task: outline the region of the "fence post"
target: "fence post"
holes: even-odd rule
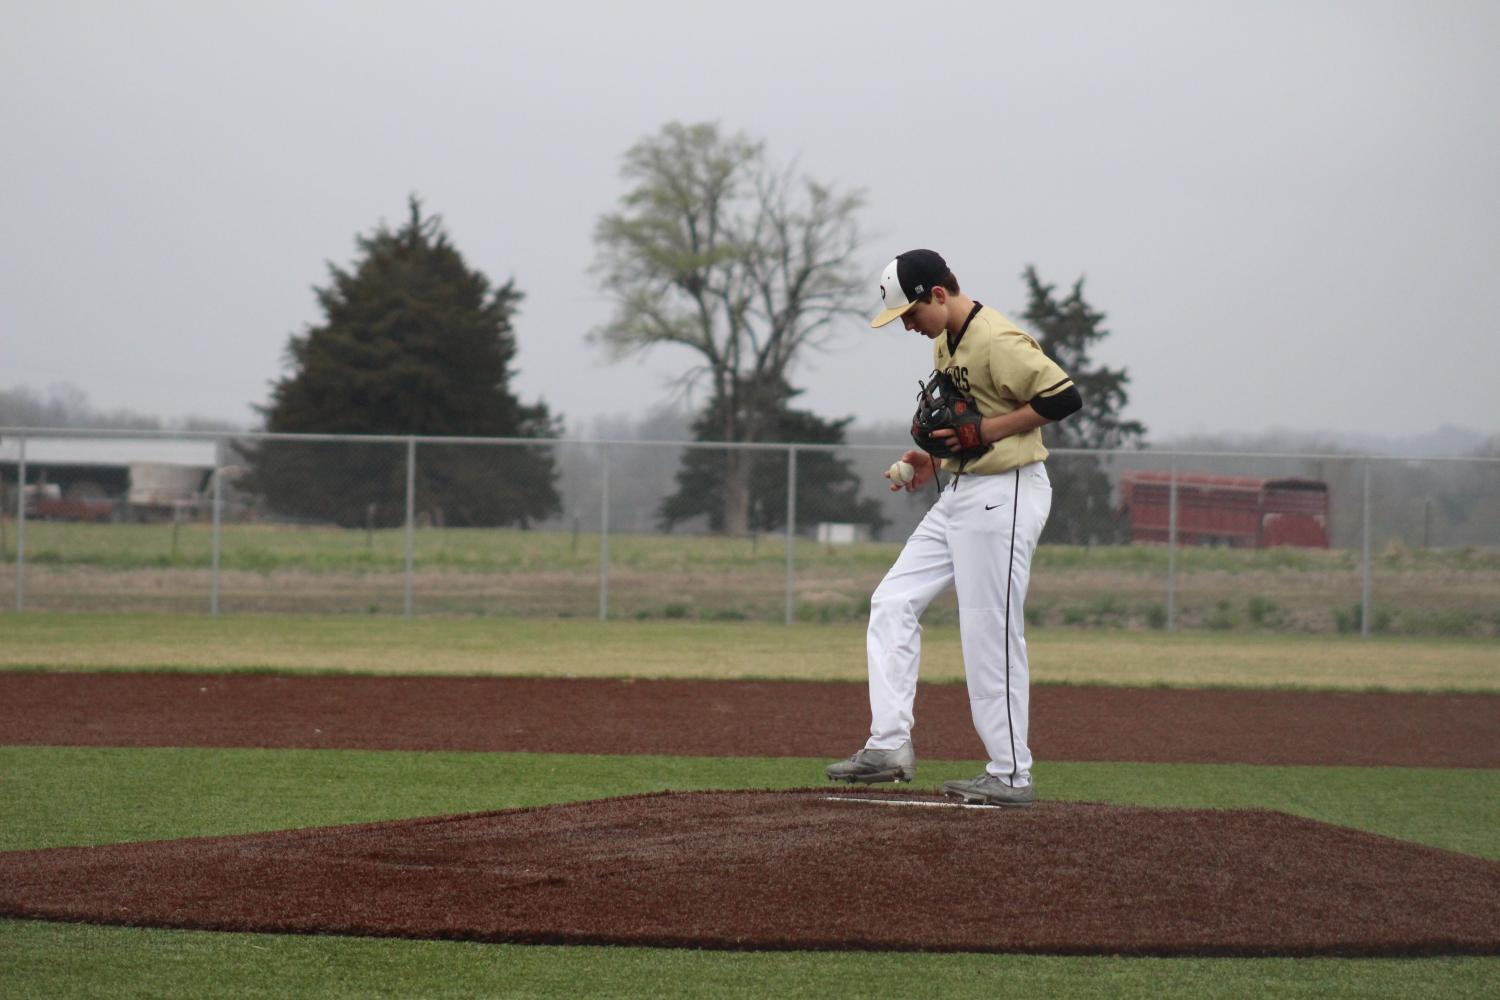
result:
[[[788,449],[787,480],[786,551],[785,608],[784,622],[787,626],[794,622],[795,602],[795,542],[796,526],[797,450],[795,445],[790,445]]]
[[[1178,533],[1178,485],[1175,452],[1171,457],[1169,489],[1168,562],[1166,630],[1171,632],[1176,630],[1176,564]]]
[[[416,453],[416,436],[409,436],[407,440],[407,462],[405,515],[404,616],[410,618],[413,613],[413,577],[414,555]]]
[[[224,467],[224,447],[222,438],[215,438],[215,456],[213,476],[211,554],[211,615],[215,616],[219,614],[221,551],[222,492],[222,475]]]
[[[609,533],[609,501],[610,497],[609,480],[610,452],[608,448],[602,448],[600,466],[601,476],[600,568],[599,587],[599,620],[605,622],[608,618]]]
[[[1362,557],[1362,590],[1360,622],[1361,637],[1369,637],[1371,624],[1372,580],[1371,561],[1371,461],[1366,457],[1363,469],[1363,494]]]
[[[25,493],[26,477],[26,448],[27,440],[24,435],[19,438],[17,494],[17,531],[16,580],[16,610],[18,614],[24,612],[24,578],[26,507]]]

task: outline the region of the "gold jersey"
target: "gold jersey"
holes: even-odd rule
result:
[[[960,389],[972,396],[983,416],[1003,415],[1018,409],[1037,397],[1048,398],[1066,390],[1074,383],[1055,361],[1045,355],[1037,342],[996,309],[980,305],[971,316],[951,354],[947,332],[936,338],[934,345],[934,367],[947,373]],[[961,465],[964,474],[997,474],[1047,458],[1040,428],[994,442],[988,452]],[[940,464],[945,471],[960,472],[960,461],[951,457]]]

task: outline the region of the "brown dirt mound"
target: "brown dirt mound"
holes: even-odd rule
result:
[[[923,949],[1082,954],[1254,956],[1500,954],[1500,864],[1266,811],[1168,810],[1044,802],[1028,810],[965,809],[931,796],[812,791],[662,794],[523,810],[254,835],[0,854],[0,915],[160,927],[580,944],[595,943],[747,949]]]
[[[382,677],[0,672],[0,743],[15,745],[182,746],[504,751],[569,753],[844,757],[862,744],[870,721],[864,684],[790,682]],[[1500,696],[1037,686],[1032,696],[1031,743],[1038,759],[1363,766],[1500,767]],[[923,685],[916,700],[918,755],[929,759],[970,760],[983,757],[963,685]]]

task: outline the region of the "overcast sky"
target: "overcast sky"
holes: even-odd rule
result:
[[[886,2],[632,3],[73,2],[7,4],[0,29],[0,388],[76,385],[95,408],[253,423],[282,367],[287,336],[321,320],[311,288],[354,259],[356,234],[403,221],[411,192],[439,216],[471,266],[524,290],[515,388],[526,401],[542,398],[576,430],[668,400],[689,356],[667,351],[617,365],[584,338],[611,310],[589,275],[594,224],[621,196],[620,154],[668,121],[711,121],[764,140],[773,158],[841,188],[864,190],[871,314],[879,269],[901,249],[938,248],[974,297],[1014,314],[1025,305],[1020,272],[1030,262],[1061,288],[1086,275],[1086,298],[1109,316],[1100,360],[1131,373],[1130,412],[1158,439],[1196,432],[1296,430],[1411,434],[1448,424],[1499,432],[1500,148],[1500,4],[1485,2],[890,3]],[[931,350],[917,335],[854,320],[793,375],[807,408],[868,423],[906,420]]]

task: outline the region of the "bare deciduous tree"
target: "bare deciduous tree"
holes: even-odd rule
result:
[[[854,257],[861,240],[856,218],[864,197],[799,175],[794,164],[780,168],[768,159],[763,144],[741,134],[724,135],[716,124],[669,124],[627,150],[621,172],[630,185],[617,211],[604,215],[597,224],[595,274],[615,305],[614,317],[592,335],[617,358],[668,343],[695,351],[701,361],[681,376],[684,387],[707,382],[709,409],[718,415],[722,441],[759,441],[784,400],[790,370],[803,351],[826,343],[836,317],[855,314],[869,290]],[[723,524],[728,533],[744,533],[748,527],[750,452],[732,450],[725,487]]]

